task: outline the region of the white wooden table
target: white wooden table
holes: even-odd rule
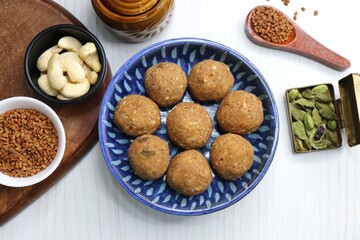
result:
[[[23,239],[60,239],[158,239],[208,239],[287,240],[360,239],[360,147],[349,148],[343,131],[343,146],[336,150],[317,152],[306,154],[293,154],[291,147],[285,106],[284,93],[286,89],[320,83],[333,83],[338,98],[338,80],[350,73],[360,72],[360,25],[356,0],[316,0],[318,1],[294,0],[287,7],[279,0],[226,0],[222,1],[206,0],[177,0],[175,12],[172,21],[162,33],[146,42],[137,44],[129,44],[119,41],[103,24],[95,15],[90,0],[56,0],[59,4],[65,7],[90,29],[100,40],[105,48],[110,65],[114,74],[127,59],[143,48],[158,41],[177,37],[197,37],[212,40],[226,45],[238,51],[254,63],[266,78],[276,99],[280,116],[281,127],[277,152],[268,172],[258,186],[247,196],[239,202],[224,210],[207,215],[195,217],[178,217],[155,211],[133,199],[113,178],[104,161],[98,144],[63,178],[59,182],[32,204],[0,228],[0,240]],[[247,14],[254,6],[262,4],[270,4],[282,10],[291,17],[295,11],[299,12],[297,23],[306,31],[326,46],[346,57],[352,62],[352,67],[344,72],[339,72],[300,56],[289,53],[259,47],[248,40],[244,32],[244,22]],[[313,17],[313,10],[318,10],[320,15]],[[300,7],[306,7],[305,13],[301,11]]]

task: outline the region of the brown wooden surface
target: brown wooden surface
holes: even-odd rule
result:
[[[68,23],[82,25],[77,19],[61,6],[49,0],[15,0],[0,0],[0,100],[13,96],[30,96],[45,101],[36,95],[28,85],[25,78],[23,63],[25,52],[28,45],[34,36],[42,30],[50,26],[62,23]],[[102,87],[94,96],[84,102],[73,105],[55,105],[47,102],[58,114],[65,128],[67,144],[64,156],[62,162],[56,171],[47,179],[35,185],[22,188],[11,188],[0,185],[0,226],[27,206],[48,189],[76,164],[94,145],[98,141],[97,126],[97,120],[102,97],[108,84],[112,77],[109,65],[106,78]]]
[[[347,69],[351,66],[351,62],[347,59],[326,47],[320,43],[308,34],[291,19],[284,14],[292,24],[294,28],[293,34],[291,34],[289,38],[286,42],[282,43],[275,43],[264,40],[254,32],[251,17],[254,12],[256,8],[251,10],[247,16],[245,26],[245,32],[248,38],[253,42],[261,46],[290,52],[304,56],[327,66],[334,69],[339,71],[343,71]],[[263,5],[266,7],[270,7],[280,12],[280,10],[268,5]]]

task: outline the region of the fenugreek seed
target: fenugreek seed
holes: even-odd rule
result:
[[[55,128],[46,116],[33,109],[13,109],[0,115],[0,155],[2,156],[0,159],[0,171],[12,177],[24,177],[31,176],[43,170],[37,166],[43,165],[47,167],[55,156],[57,149],[57,134]],[[56,147],[52,147],[43,143],[43,138],[51,138],[55,144]],[[43,156],[44,152],[50,154],[47,161]],[[43,128],[49,129],[48,134],[44,134]]]
[[[283,43],[288,39],[291,34],[293,30],[293,26],[291,24],[282,13],[270,7],[259,7],[256,8],[252,17],[252,22],[254,26],[258,26],[254,30],[260,37],[267,41],[279,43]],[[282,27],[282,24],[285,24],[286,28]]]

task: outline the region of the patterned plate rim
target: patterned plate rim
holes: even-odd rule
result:
[[[279,119],[277,105],[272,92],[266,80],[257,68],[244,56],[231,48],[219,43],[209,40],[198,38],[175,38],[161,41],[144,48],[135,54],[122,65],[113,77],[107,88],[103,97],[99,114],[98,127],[99,140],[102,153],[105,161],[110,171],[117,182],[133,197],[145,205],[159,211],[175,215],[191,216],[209,214],[226,208],[236,203],[250,193],[259,183],[261,181],[268,170],[272,162],[275,155],[279,136]],[[275,124],[273,144],[271,150],[271,154],[267,160],[257,178],[242,192],[234,198],[224,204],[205,209],[193,210],[184,210],[165,207],[158,204],[155,204],[142,196],[133,191],[126,181],[123,181],[122,177],[107,158],[106,153],[106,147],[101,139],[103,139],[105,134],[103,130],[103,125],[102,120],[105,115],[106,109],[106,104],[111,97],[112,91],[115,85],[115,81],[121,73],[126,71],[133,60],[138,58],[155,49],[160,49],[165,46],[167,47],[178,46],[187,43],[201,45],[205,44],[215,48],[220,48],[227,51],[241,60],[257,75],[268,92],[270,105],[274,114],[274,118]]]

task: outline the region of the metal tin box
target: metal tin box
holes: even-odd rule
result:
[[[351,147],[360,143],[360,124],[359,113],[360,91],[360,74],[350,74],[339,81],[340,99],[335,99],[334,88],[332,84],[328,83],[289,89],[285,91],[286,99],[286,105],[287,109],[293,148],[294,152],[301,153],[338,148],[342,146],[342,140],[341,131],[344,127],[346,133],[348,144]]]

